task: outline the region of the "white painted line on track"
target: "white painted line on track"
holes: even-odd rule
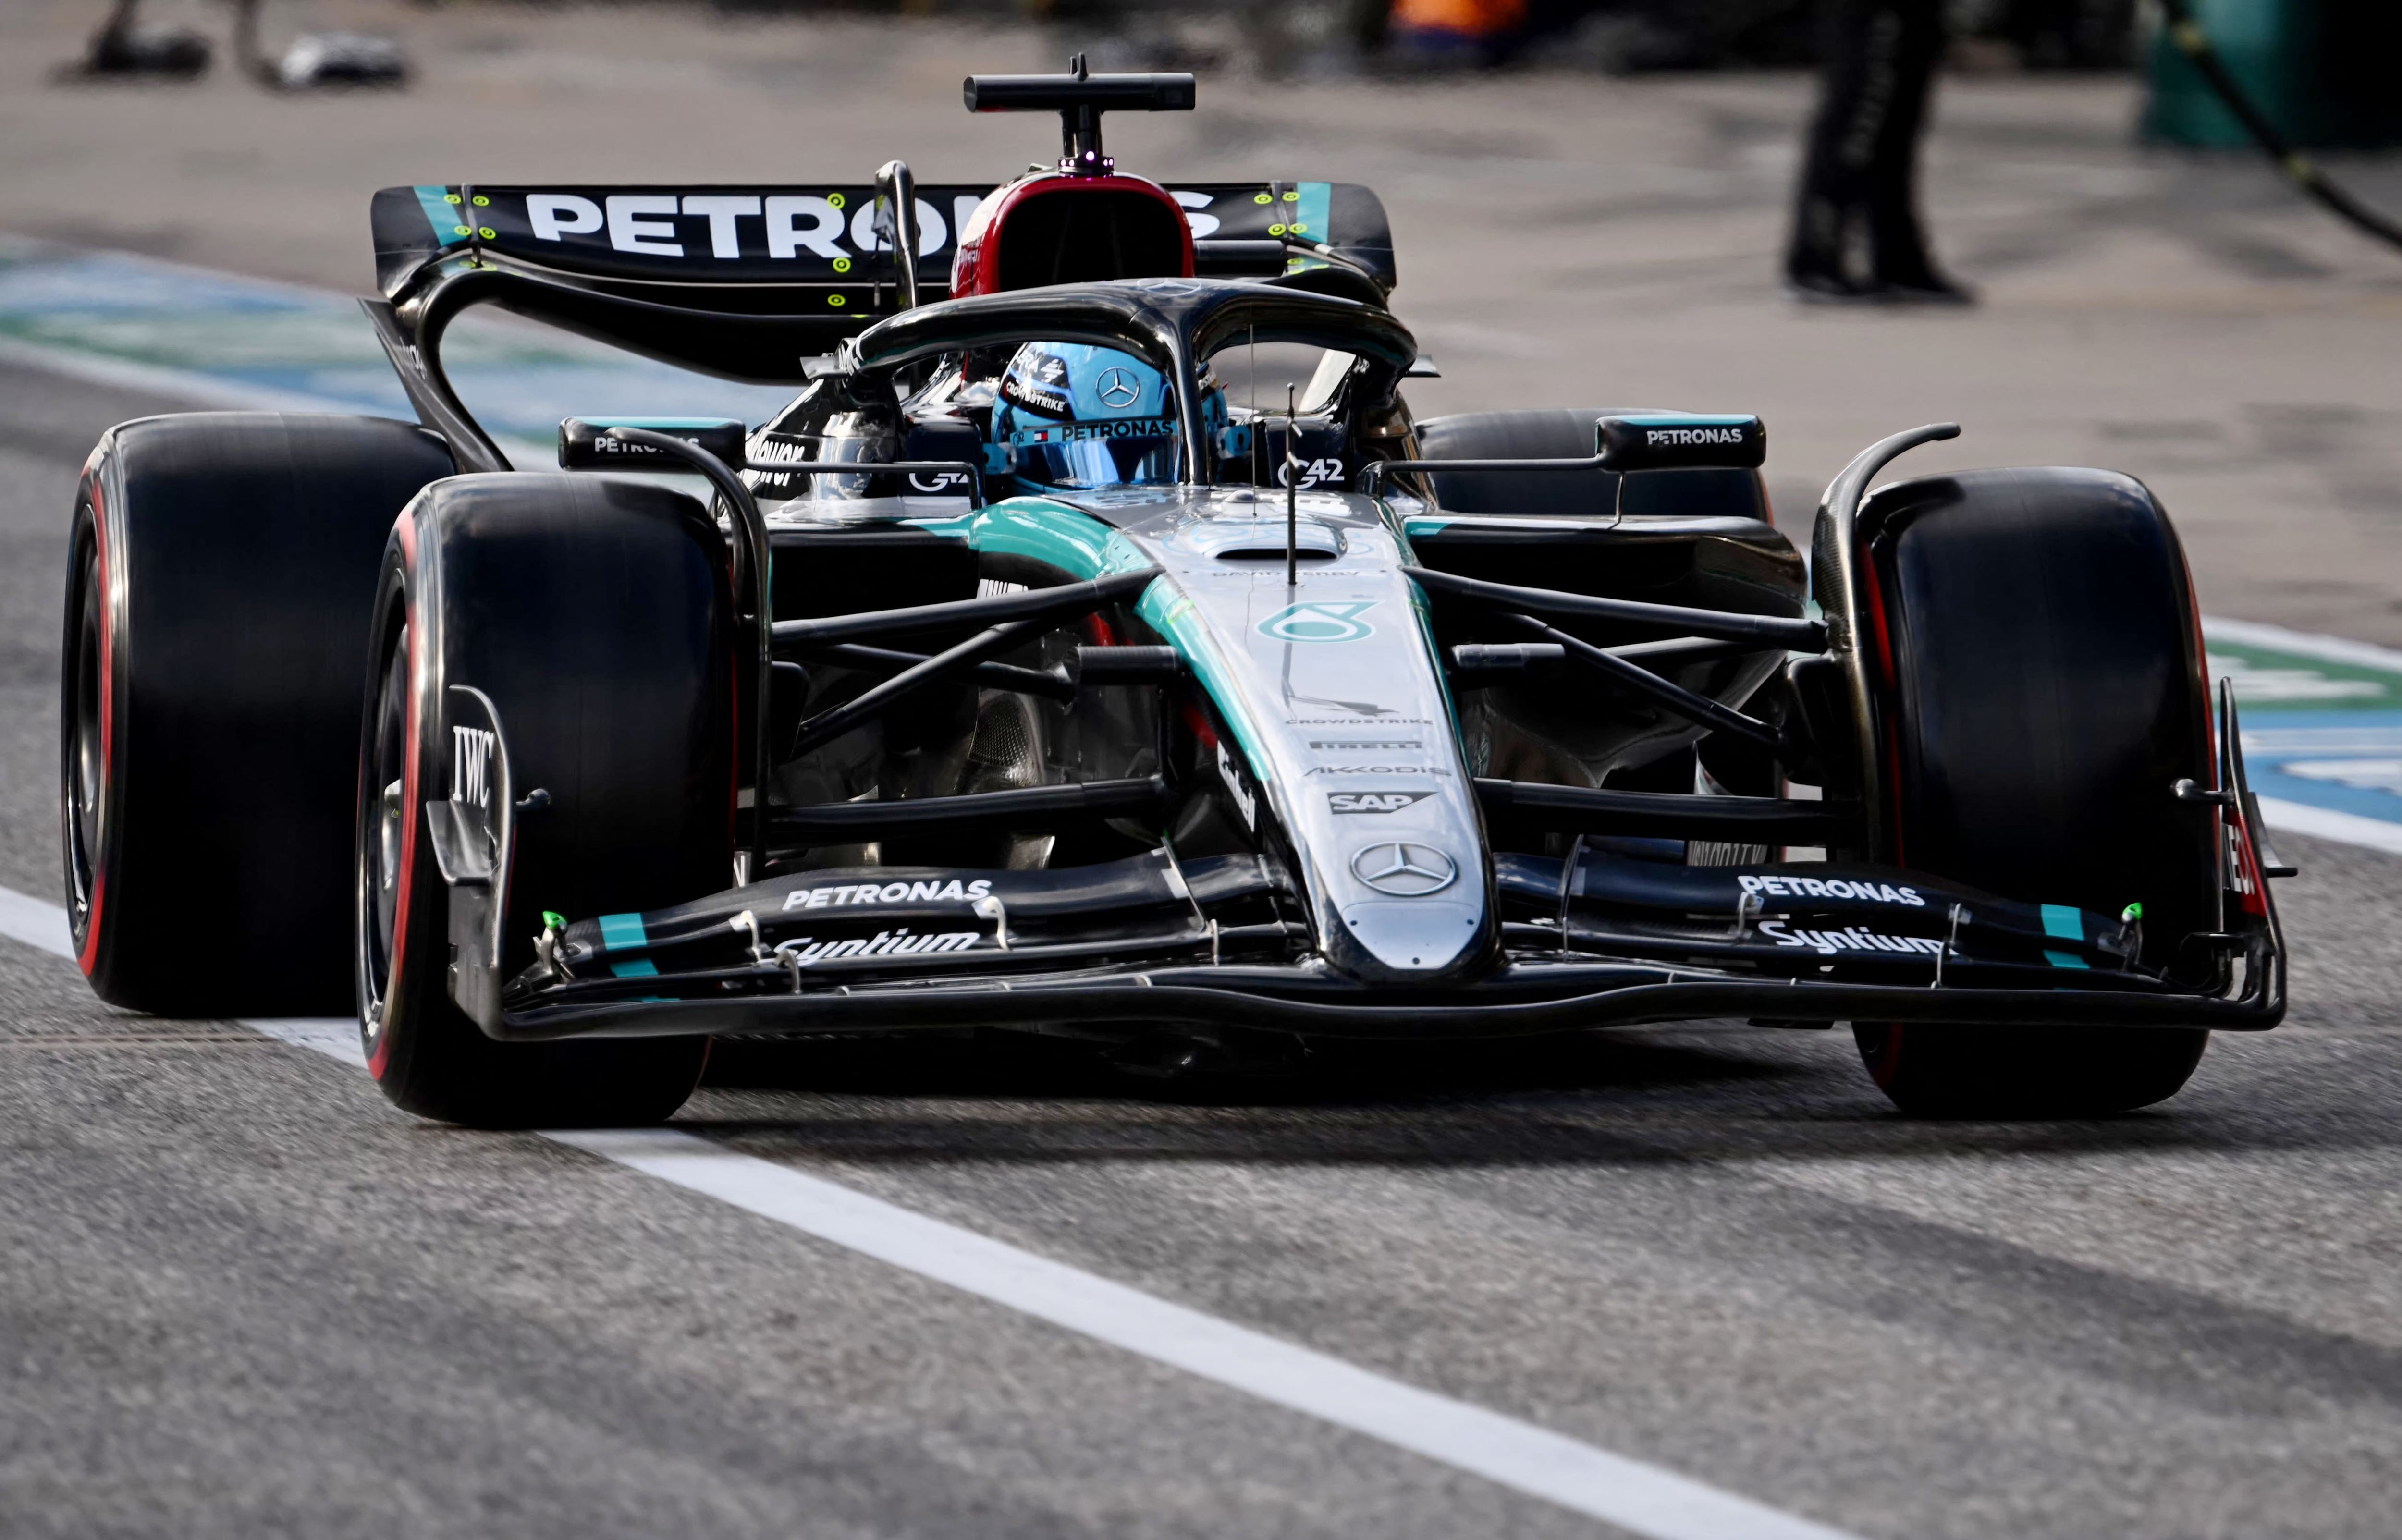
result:
[[[0,887],[0,934],[73,962],[76,957],[65,909]],[[364,1069],[365,1057],[357,1023],[351,1018],[324,1019],[280,1018],[245,1021],[239,1024],[291,1044],[315,1051]]]
[[[73,961],[75,956],[66,912],[62,907],[0,887],[0,934]]]
[[[2402,651],[2346,639],[2291,630],[2276,625],[2205,616],[2202,622],[2205,638],[2241,646],[2253,646],[2269,651],[2402,674]]]
[[[2263,796],[2258,798],[2262,815],[2272,829],[2341,842],[2402,856],[2402,824],[2286,800]]]
[[[659,1130],[546,1134],[553,1139],[1093,1339],[1657,1540],[1844,1540],[1837,1531],[1513,1418],[1414,1386],[780,1164],[739,1154],[687,1134]]]
[[[542,1136],[1130,1353],[1414,1453],[1653,1540],[1857,1540],[1854,1536],[1636,1459],[1396,1380],[808,1174],[670,1129],[545,1132]],[[71,960],[64,909],[0,887],[0,933]],[[261,1019],[242,1025],[364,1069],[356,1024],[352,1021]]]
[[[342,1062],[365,1073],[366,1061],[358,1021],[351,1017],[338,1018],[275,1018],[244,1020],[240,1024],[262,1034]]]

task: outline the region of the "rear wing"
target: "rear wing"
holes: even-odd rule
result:
[[[750,383],[799,385],[808,379],[811,362],[903,307],[887,212],[875,186],[512,186],[466,184],[382,188],[371,207],[380,296],[361,301],[421,419],[445,438],[462,470],[504,470],[507,461],[458,399],[442,369],[439,346],[448,324],[467,308],[487,303],[670,364]],[[1194,183],[1169,188],[1194,229],[1197,269],[1211,276],[1342,280],[1389,293],[1395,274],[1390,230],[1381,202],[1367,187],[1322,182]],[[960,234],[992,186],[929,184],[915,189],[920,292],[946,293]],[[1349,272],[1283,241],[1326,243]]]
[[[847,312],[863,329],[890,299],[889,218],[881,218],[874,185],[642,186],[462,185],[388,187],[376,193],[371,210],[379,289],[397,302],[443,257],[495,258],[572,277],[642,283],[762,287],[783,291],[780,314]],[[1387,293],[1396,281],[1391,237],[1384,207],[1372,189],[1348,183],[1265,182],[1175,184],[1167,188],[1187,213],[1204,269],[1223,276],[1273,276],[1316,261],[1305,256],[1263,262],[1255,253],[1229,248],[1294,238],[1324,242],[1371,269]],[[959,233],[993,185],[923,185],[917,188],[919,281],[932,289],[946,287]],[[715,309],[697,293],[679,301]]]

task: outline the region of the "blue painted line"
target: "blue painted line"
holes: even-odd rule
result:
[[[2246,769],[2253,791],[2260,796],[2388,822],[2402,823],[2402,710],[2257,710],[2243,716]]]
[[[2292,775],[2280,767],[2254,764],[2247,766],[2251,786],[2256,794],[2391,822],[2402,823],[2402,797],[2389,791],[2355,787]]]

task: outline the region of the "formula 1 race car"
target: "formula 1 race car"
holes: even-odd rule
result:
[[[2127,475],[2061,468],[1975,471],[1869,488],[1896,455],[1958,430],[1924,426],[1870,447],[1828,488],[1807,561],[1768,519],[1760,420],[1629,407],[1412,418],[1401,386],[1429,366],[1388,303],[1396,274],[1384,209],[1365,187],[1298,181],[1167,186],[1117,172],[1100,146],[1103,111],[1191,107],[1190,76],[1087,76],[972,77],[971,109],[1059,111],[1062,159],[1000,187],[919,187],[898,161],[857,187],[409,187],[376,196],[380,296],[364,302],[422,422],[268,413],[155,417],[111,430],[85,471],[69,569],[63,746],[66,877],[82,967],[108,1001],[177,1015],[317,1011],[353,990],[371,1070],[397,1104],[486,1125],[656,1121],[689,1095],[710,1039],[1009,1028],[1086,1038],[1154,1067],[1257,1062],[1317,1039],[1496,1037],[1730,1015],[1773,1028],[1850,1024],[1875,1080],[1905,1111],[2009,1116],[2105,1114],[2173,1095],[2216,1029],[2267,1029],[2284,1013],[2285,956],[2229,694],[2211,700],[2188,566],[2160,503]],[[569,419],[555,473],[513,470],[445,378],[444,328],[486,302],[699,370],[799,389],[772,421]],[[1313,363],[1307,385],[1259,399],[1261,350]]]

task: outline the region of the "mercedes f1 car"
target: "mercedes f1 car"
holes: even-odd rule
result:
[[[1477,1038],[1733,1016],[1769,1027],[1850,1026],[1877,1083],[1907,1111],[2026,1116],[2110,1113],[2174,1094],[2216,1031],[2270,1028],[2284,1011],[2285,956],[2229,695],[2210,696],[2188,571],[2166,514],[2136,480],[2097,469],[1996,469],[1871,485],[1939,423],[1871,446],[1827,489],[1807,560],[1768,519],[1759,419],[1629,407],[1413,418],[1401,387],[1429,366],[1389,301],[1397,274],[1383,207],[1365,187],[1310,182],[1167,186],[1118,172],[1100,143],[1105,110],[1190,108],[1191,76],[1086,75],[971,78],[971,108],[1060,112],[1061,160],[1001,186],[920,186],[898,161],[861,186],[418,186],[376,195],[380,296],[364,302],[421,421],[264,414],[155,417],[111,430],[83,474],[69,571],[62,756],[66,877],[81,964],[104,999],[172,1014],[303,1011],[354,998],[373,1074],[403,1107],[483,1125],[661,1119],[688,1096],[711,1038],[1014,1029],[1088,1038],[1151,1064],[1222,1063],[1325,1038]],[[569,419],[553,473],[513,469],[444,374],[444,329],[474,304],[496,305],[695,369],[798,391],[772,421]],[[1262,348],[1311,351],[1307,387],[1235,390]]]

